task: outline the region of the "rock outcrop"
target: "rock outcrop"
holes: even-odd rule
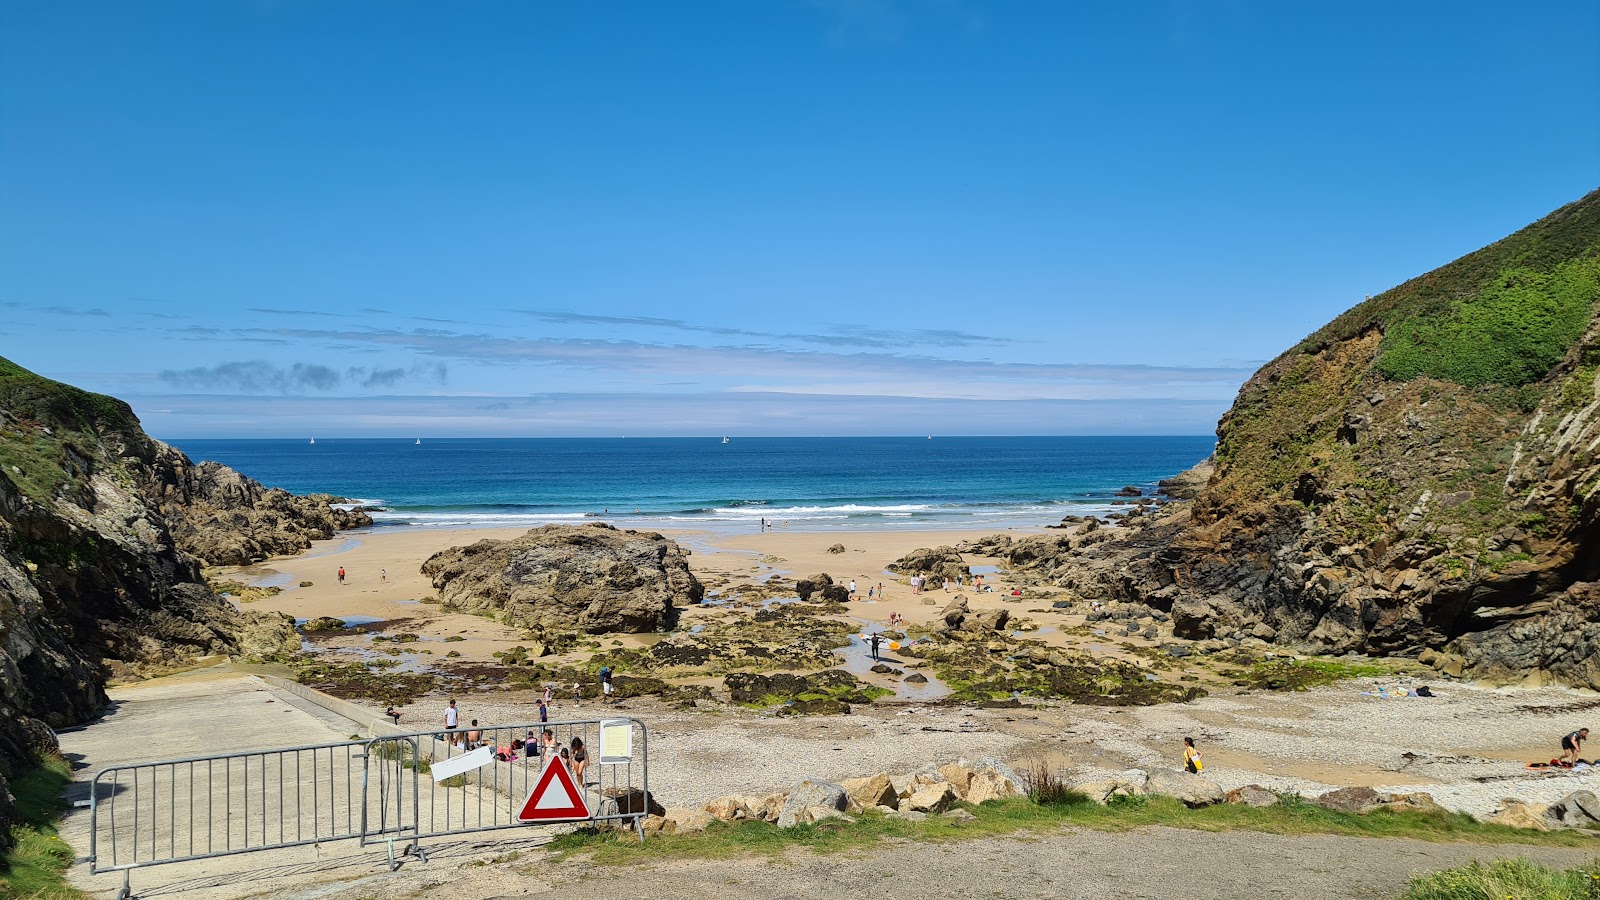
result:
[[[970,576],[970,570],[959,551],[950,545],[934,548],[920,548],[896,560],[887,567],[889,571],[905,575],[919,575],[936,579],[948,579],[954,582],[958,576]]]
[[[487,540],[437,553],[422,564],[446,608],[499,615],[507,623],[521,627],[595,633],[656,631],[673,622],[675,605],[699,604],[705,591],[688,566],[686,551],[657,533],[621,530],[601,522],[580,526],[548,525],[511,540]]]
[[[211,565],[244,565],[276,555],[297,553],[311,547],[311,541],[331,538],[337,531],[372,525],[372,519],[362,510],[336,505],[343,499],[324,494],[295,495],[278,488],[268,488],[228,467],[215,462],[194,463],[178,450],[163,444],[157,448],[142,486],[143,493],[156,499],[167,519],[177,547]]]
[[[93,719],[106,703],[104,685],[109,677],[139,675],[189,663],[208,655],[270,655],[299,647],[290,619],[277,614],[243,611],[213,594],[201,576],[200,561],[176,535],[202,536],[214,529],[195,522],[278,494],[223,466],[191,463],[181,452],[145,435],[127,404],[46,379],[0,358],[0,812],[6,808],[6,777],[34,763],[49,730]],[[323,522],[337,521],[324,500],[284,500],[268,534],[268,518],[253,517],[216,526],[259,548],[278,548],[278,533],[309,533]],[[212,492],[208,485],[232,485],[237,497]],[[0,820],[0,845],[10,838],[8,823]]]
[[[1013,572],[1071,590],[1079,599],[1141,603],[1170,614],[1173,633],[1188,638],[1262,638],[1314,652],[1423,655],[1453,674],[1509,680],[1531,675],[1600,689],[1600,216],[1600,192],[1594,192],[1518,233],[1356,306],[1254,374],[1219,424],[1213,472],[1196,492],[1193,478],[1176,479],[1169,495],[1195,498],[1121,520],[1121,527],[985,543],[975,551],[1002,555]]]

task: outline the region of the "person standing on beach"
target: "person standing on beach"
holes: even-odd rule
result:
[[[456,701],[452,699],[448,702],[444,717],[445,728],[447,732],[454,732],[458,725],[458,711]]]
[[[573,687],[573,693],[575,705],[581,705],[581,682],[574,682]]]
[[[855,579],[851,579],[849,583],[849,600],[857,600],[857,585]]]
[[[539,723],[544,724],[548,722],[548,701],[541,697],[537,704],[539,716]]]
[[[547,706],[553,702],[553,683],[547,683],[542,698],[542,703]]]
[[[382,568],[380,570],[380,581],[383,583],[387,583],[387,578],[386,569]]]
[[[611,667],[607,666],[602,668],[600,675],[603,702],[608,704],[612,702],[614,688],[612,679],[613,671]]]
[[[1562,759],[1567,765],[1574,765],[1578,760],[1578,755],[1582,744],[1587,738],[1589,734],[1589,729],[1585,727],[1563,736],[1561,740],[1561,747],[1564,752]]]
[[[1192,737],[1185,737],[1183,741],[1184,747],[1185,770],[1192,774],[1199,774],[1203,768],[1203,764],[1200,753],[1194,744]]]
[[[337,573],[338,584],[343,585],[346,579],[346,573],[344,567],[340,566]]]
[[[880,633],[874,632],[870,638],[870,642],[871,656],[874,662],[879,661]]]

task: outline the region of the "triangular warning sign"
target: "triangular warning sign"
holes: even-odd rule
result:
[[[542,772],[517,817],[519,822],[540,822],[588,820],[591,816],[582,792],[558,757],[552,754],[548,756]]]

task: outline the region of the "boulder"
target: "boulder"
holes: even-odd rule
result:
[[[1354,814],[1364,814],[1382,806],[1386,802],[1384,796],[1370,787],[1359,786],[1342,788],[1324,793],[1316,798],[1313,802],[1327,809]]]
[[[718,820],[729,822],[755,818],[744,797],[723,796],[715,799],[702,806],[703,810]]]
[[[904,677],[903,682],[913,684],[924,684],[928,682],[927,677],[917,672],[912,672]]]
[[[975,773],[963,760],[959,762],[943,765],[937,768],[938,778],[951,785],[959,799],[966,799],[969,784]]]
[[[959,824],[977,820],[977,816],[966,810],[961,808],[954,808],[941,813],[941,817],[952,820]]]
[[[947,605],[940,615],[947,629],[952,630],[960,629],[969,613],[968,603],[964,596],[959,596]]]
[[[797,580],[796,585],[796,592],[802,601],[809,600],[813,594],[833,585],[833,580],[828,573],[819,573]]]
[[[838,820],[843,823],[852,823],[856,820],[848,814],[824,805],[811,805],[797,811],[788,825],[784,825],[780,823],[780,827],[792,827],[796,825],[811,824],[828,820]]]
[[[686,552],[676,543],[656,533],[617,529],[602,522],[579,526],[553,525],[536,528],[513,540],[487,540],[443,551],[429,558],[422,566],[446,608],[475,613],[494,613],[509,625],[526,628],[599,633],[656,631],[673,621],[674,607],[700,603],[705,590],[688,566]]]
[[[954,582],[959,576],[970,576],[970,570],[957,549],[948,545],[935,548],[919,548],[886,566],[889,571],[903,575],[921,575],[932,580],[942,581],[947,578]]]
[[[789,797],[785,791],[771,794],[760,800],[758,804],[753,804],[749,806],[753,814],[753,818],[768,822],[776,822]]]
[[[343,630],[346,626],[344,621],[335,617],[321,616],[308,620],[301,626],[301,630],[307,633],[331,632]]]
[[[958,796],[953,786],[945,782],[923,785],[912,793],[905,805],[912,810],[927,813],[941,813],[958,801]]]
[[[1578,828],[1593,828],[1600,827],[1600,799],[1591,791],[1583,790],[1570,793],[1558,801],[1549,805],[1545,814],[1546,823],[1551,829]]]
[[[1122,488],[1116,492],[1115,496],[1122,497],[1138,497],[1142,496],[1142,491],[1138,486],[1129,485]]]
[[[900,809],[892,814],[893,818],[916,822],[921,822],[927,819],[927,813],[920,811],[908,809]]]
[[[1215,783],[1198,775],[1173,769],[1155,768],[1148,771],[1145,786],[1145,793],[1171,797],[1179,800],[1191,808],[1196,808],[1224,802],[1227,794]]]
[[[1140,796],[1146,793],[1145,787],[1148,780],[1147,774],[1143,770],[1131,769],[1115,775],[1073,784],[1073,789],[1085,794],[1091,801],[1103,805],[1116,796]]]
[[[841,783],[855,806],[864,809],[882,806],[891,809],[897,809],[899,805],[899,797],[888,775],[882,773],[865,778],[847,779]]]
[[[640,814],[654,816],[665,816],[666,810],[650,793],[636,788],[610,787],[602,790],[601,815],[631,815]]]
[[[1551,830],[1548,814],[1550,808],[1547,804],[1530,803],[1509,798],[1502,801],[1502,808],[1486,819],[1488,823],[1511,827],[1542,831]]]
[[[1442,814],[1448,811],[1435,801],[1431,794],[1423,792],[1401,794],[1385,794],[1386,806],[1392,810],[1431,814]]]
[[[674,833],[681,834],[692,833],[702,831],[711,825],[716,819],[704,810],[684,808],[667,808],[666,817],[674,823]]]
[[[779,827],[790,827],[797,823],[796,816],[807,807],[827,807],[842,813],[846,810],[849,802],[849,795],[841,785],[816,779],[806,779],[797,783],[790,792],[776,820]]]
[[[1231,803],[1240,803],[1258,808],[1278,805],[1281,801],[1280,796],[1260,785],[1252,784],[1229,790],[1226,795],[1226,802]]]
[[[980,773],[988,772],[1004,780],[1010,784],[1012,792],[1016,795],[1027,795],[1028,787],[1025,781],[1011,768],[999,760],[992,757],[984,757],[977,760],[973,768]]]
[[[1009,779],[994,771],[981,769],[974,773],[968,785],[967,791],[963,799],[967,802],[975,805],[994,800],[1004,799],[1025,794],[1026,790],[1019,790]]]
[[[993,609],[980,611],[967,617],[961,626],[963,631],[976,632],[992,632],[1001,631],[1005,629],[1010,617],[1010,611],[1005,609]]]
[[[827,552],[830,554],[841,554],[846,552],[846,547],[841,543],[835,543],[827,548]]]

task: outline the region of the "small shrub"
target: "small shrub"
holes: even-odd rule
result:
[[[1029,799],[1034,803],[1044,806],[1073,806],[1091,802],[1089,797],[1081,791],[1076,790],[1056,771],[1050,768],[1048,764],[1041,760],[1034,763],[1032,767],[1025,770],[1021,776],[1026,786]]]

